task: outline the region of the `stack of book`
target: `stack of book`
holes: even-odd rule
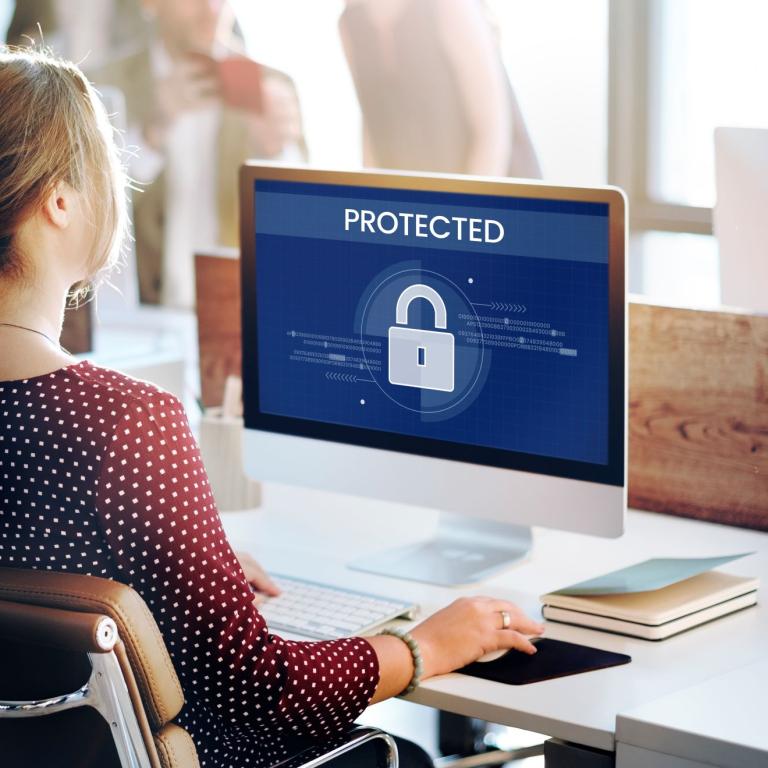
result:
[[[759,579],[714,571],[710,569],[745,555],[735,555],[726,557],[699,559],[655,559],[541,596],[543,616],[549,620],[651,640],[662,640],[684,631],[756,604]]]

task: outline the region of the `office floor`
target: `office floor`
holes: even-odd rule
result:
[[[437,737],[437,711],[431,708],[399,700],[390,700],[373,706],[360,718],[359,723],[377,727],[415,742],[423,748],[434,758],[439,757]],[[499,746],[507,749],[531,745],[546,738],[528,732],[510,728],[497,728],[494,734],[499,742]],[[543,756],[508,762],[508,768],[544,768]]]

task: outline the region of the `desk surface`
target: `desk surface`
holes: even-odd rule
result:
[[[704,764],[751,766],[765,766],[768,762],[768,730],[765,726],[766,718],[766,691],[768,687],[768,661],[742,667],[642,705],[636,709],[619,715],[617,719],[617,740],[622,743]]]
[[[271,571],[318,579],[330,583],[420,602],[424,615],[465,594],[487,594],[511,599],[537,615],[539,594],[651,557],[716,555],[755,550],[757,554],[728,565],[728,572],[759,577],[768,584],[768,534],[647,513],[629,512],[626,535],[614,541],[542,529],[534,530],[534,548],[529,558],[476,586],[451,589],[351,571],[344,565],[351,557],[429,537],[437,521],[437,513],[367,500],[270,485],[264,488],[264,505],[260,510],[223,514],[224,526],[234,546],[251,552]],[[768,609],[759,605],[657,644],[549,622],[546,636],[630,654],[634,661],[628,665],[526,686],[514,687],[454,674],[428,680],[408,698],[416,703],[538,732],[605,750],[614,750],[616,715],[763,660],[768,632]]]

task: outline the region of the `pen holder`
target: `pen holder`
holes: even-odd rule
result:
[[[220,511],[227,511],[251,509],[259,506],[261,499],[260,483],[247,477],[243,469],[242,448],[243,419],[239,417],[224,417],[220,408],[208,408],[203,416],[200,425],[200,450],[217,506]]]

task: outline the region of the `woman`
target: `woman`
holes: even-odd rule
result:
[[[489,651],[505,647],[535,652],[525,634],[538,634],[543,629],[506,601],[484,598],[460,599],[414,628],[409,644],[392,635],[321,642],[290,642],[269,633],[257,609],[244,571],[226,540],[201,460],[179,401],[147,383],[72,358],[58,344],[67,293],[103,275],[116,259],[124,229],[124,178],[104,110],[78,68],[39,53],[0,51],[0,400],[0,566],[42,568],[108,577],[129,584],[143,596],[160,627],[182,684],[187,702],[179,719],[196,741],[202,766],[271,765],[314,740],[326,739],[348,727],[368,705],[400,693],[413,682],[419,654],[423,665],[422,679],[456,669]],[[269,586],[254,563],[246,563],[257,584]]]

